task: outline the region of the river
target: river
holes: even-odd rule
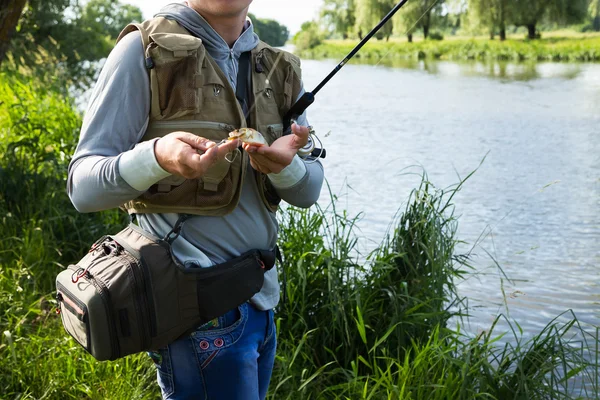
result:
[[[325,144],[327,156],[323,162],[332,192],[339,197],[338,206],[353,215],[361,213],[359,250],[364,255],[377,246],[383,238],[396,212],[405,205],[410,192],[419,182],[420,167],[426,171],[431,182],[441,189],[454,184],[481,165],[455,198],[456,212],[459,217],[458,238],[465,241],[461,251],[473,250],[472,262],[477,272],[459,286],[461,294],[469,298],[472,316],[466,329],[473,333],[488,329],[496,315],[503,313],[522,327],[526,338],[537,333],[556,316],[571,308],[585,326],[592,329],[600,324],[600,64],[484,64],[420,61],[386,65],[347,64],[317,96],[309,110],[309,119]],[[306,90],[314,88],[337,64],[336,60],[303,60],[303,73]],[[329,201],[329,193],[324,189],[319,202],[325,206]],[[494,262],[499,264],[510,280],[504,279]]]

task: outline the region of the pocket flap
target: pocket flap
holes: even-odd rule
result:
[[[202,40],[196,37],[189,35],[180,34],[164,33],[155,33],[150,35],[151,40],[155,42],[159,46],[167,50],[175,52],[178,51],[186,51],[195,50],[199,48],[202,44]]]
[[[225,160],[219,160],[205,172],[201,179],[203,181],[205,190],[216,192],[218,188],[219,183],[224,179],[228,172],[231,164]]]

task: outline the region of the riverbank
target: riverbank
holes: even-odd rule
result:
[[[391,40],[387,42],[374,40],[367,43],[360,52],[355,55],[354,59],[377,60],[385,58],[392,59],[420,59],[492,61],[496,60],[517,61],[558,61],[581,62],[600,62],[600,35],[587,35],[556,37],[549,37],[534,41],[512,38],[503,41],[480,38],[452,38],[439,41],[433,40],[423,40],[409,43],[405,40]],[[330,58],[341,59],[347,55],[357,44],[357,40],[326,40],[314,48],[295,51],[300,57],[310,59]]]
[[[471,275],[470,255],[458,252],[457,221],[452,204],[459,187],[436,190],[425,176],[392,226],[397,227],[364,264],[357,261],[353,252],[359,239],[355,219],[331,203],[327,208],[291,209],[280,215],[280,246],[284,256],[286,298],[277,306],[278,351],[268,399],[335,399],[386,398],[422,400],[434,399],[519,398],[598,398],[598,330],[586,335],[570,313],[562,321],[554,320],[527,340],[518,333],[520,327],[512,326],[512,333],[503,338],[497,328],[502,315],[473,338],[448,321],[472,311],[456,291],[456,283]],[[53,399],[76,398],[107,399],[159,399],[154,364],[144,353],[109,362],[97,362],[66,334],[55,311],[54,278],[59,271],[85,254],[91,243],[104,233],[118,231],[126,222],[123,214],[115,210],[81,215],[71,205],[65,191],[67,167],[76,143],[81,119],[68,100],[38,80],[0,75],[0,213],[3,217],[0,232],[0,390],[7,399]],[[505,347],[497,343],[514,335]],[[583,340],[573,341],[574,332]]]

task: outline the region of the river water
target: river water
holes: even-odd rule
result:
[[[366,254],[381,242],[396,212],[405,205],[410,191],[419,185],[421,167],[427,172],[430,181],[440,189],[454,184],[481,165],[454,199],[459,222],[458,238],[465,241],[461,251],[472,249],[472,263],[478,272],[460,285],[461,294],[468,297],[472,315],[466,330],[474,334],[488,329],[496,316],[502,312],[522,327],[526,338],[537,333],[556,316],[571,309],[585,326],[592,330],[600,324],[600,64],[484,64],[422,61],[383,65],[349,64],[320,92],[309,110],[309,120],[323,140],[328,153],[323,163],[332,192],[339,197],[338,206],[353,215],[363,214],[359,222],[360,252]],[[310,91],[336,66],[337,61],[303,60],[304,85]],[[319,203],[329,204],[329,193],[324,189]],[[503,277],[495,263],[499,264],[509,279]],[[500,329],[509,327],[501,321]]]

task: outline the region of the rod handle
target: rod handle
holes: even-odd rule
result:
[[[283,135],[291,134],[291,121],[296,119],[303,114],[306,109],[314,102],[315,98],[312,92],[305,92],[283,117]]]

